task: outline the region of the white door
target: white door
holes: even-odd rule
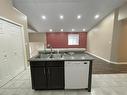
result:
[[[21,27],[11,23],[7,22],[6,23],[6,27],[9,27],[4,31],[8,31],[8,34],[6,36],[8,37],[5,37],[9,40],[8,43],[8,48],[9,46],[8,51],[8,57],[9,65],[11,70],[10,75],[11,73],[12,77],[16,74],[23,70],[24,68],[24,58],[23,45],[22,40],[22,36],[21,32],[22,34]]]
[[[0,86],[8,81],[8,80],[10,76],[9,72],[8,69],[9,71],[8,60],[7,49],[8,47],[7,46],[6,33],[3,29],[4,29],[4,21],[0,20]]]
[[[23,47],[22,36],[22,32],[21,27],[16,25],[3,20],[0,20],[0,86],[5,83],[11,79],[19,73],[24,70],[24,52]]]
[[[65,89],[83,89],[88,88],[88,78],[89,66],[89,62],[88,61],[84,62],[86,61],[65,61]],[[86,63],[88,64],[83,64]]]

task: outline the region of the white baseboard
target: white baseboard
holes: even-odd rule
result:
[[[114,62],[106,59],[102,57],[98,56],[95,54],[91,53],[87,51],[86,50],[87,53],[94,56],[107,62],[113,64],[127,64],[127,62]]]

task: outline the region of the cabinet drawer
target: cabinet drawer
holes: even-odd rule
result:
[[[48,61],[47,63],[46,61],[46,66],[51,67],[63,67],[64,65],[64,61]]]
[[[33,66],[35,67],[36,65],[38,67],[39,66],[44,67],[46,62],[40,61],[32,61],[30,62],[30,66],[34,67]]]

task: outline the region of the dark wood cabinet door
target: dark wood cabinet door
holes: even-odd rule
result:
[[[48,67],[47,70],[48,86],[48,89],[64,89],[64,67]]]
[[[44,67],[39,67],[35,68],[32,68],[33,73],[32,74],[33,79],[32,77],[33,81],[33,85],[34,83],[33,88],[34,89],[38,90],[41,89],[47,89],[47,83],[46,76],[46,72]]]

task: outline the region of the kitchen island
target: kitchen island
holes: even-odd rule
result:
[[[31,76],[32,84],[32,88],[36,90],[47,90],[70,89],[84,89],[89,91],[89,92],[91,91],[92,75],[92,65],[94,58],[88,54],[84,53],[76,53],[72,54],[64,53],[59,53],[57,54],[40,54],[36,56],[31,58],[30,60]]]

